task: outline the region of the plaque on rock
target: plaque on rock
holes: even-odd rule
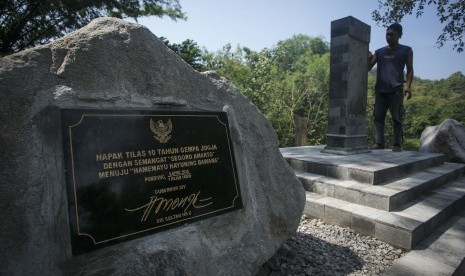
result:
[[[71,239],[73,254],[79,254],[130,239],[150,234],[187,223],[207,218],[242,208],[239,184],[226,112],[118,110],[64,109],[60,112],[64,142]]]

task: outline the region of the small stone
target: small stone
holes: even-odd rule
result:
[[[371,276],[376,275],[392,266],[393,261],[398,258],[403,254],[402,250],[393,248],[386,243],[374,238],[357,233],[347,228],[343,228],[326,224],[322,221],[313,219],[311,220],[301,220],[301,226],[294,238],[288,241],[289,248],[295,255],[292,260],[284,258],[279,260],[282,262],[288,262],[287,268],[283,271],[283,275],[344,275],[359,276],[364,275]]]

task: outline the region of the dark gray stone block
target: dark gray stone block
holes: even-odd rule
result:
[[[359,20],[351,16],[350,16],[331,22],[331,37],[335,37],[347,34],[363,42],[368,43],[370,42],[370,35],[371,27]]]
[[[366,135],[366,101],[367,97],[366,93],[367,85],[368,43],[370,40],[370,27],[364,23],[350,16],[332,22],[331,27],[331,43],[329,105],[328,127],[327,146],[324,151],[329,153],[342,154],[346,155],[367,152]]]

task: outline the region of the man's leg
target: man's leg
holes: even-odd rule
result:
[[[399,91],[390,95],[390,107],[389,107],[392,119],[394,131],[393,141],[393,145],[396,146],[400,146],[402,142],[403,130],[403,91]]]
[[[375,93],[374,117],[375,131],[375,138],[376,144],[384,146],[385,144],[384,136],[385,120],[386,115],[387,111],[387,103],[385,99],[385,94]]]

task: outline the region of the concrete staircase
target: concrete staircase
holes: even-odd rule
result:
[[[351,228],[356,231],[373,236],[394,246],[410,250],[430,236],[438,235],[437,231],[445,231],[441,228],[450,223],[456,213],[465,207],[465,164],[446,163],[442,154],[422,153],[409,151],[395,152],[388,150],[374,150],[368,153],[347,156],[322,153],[323,146],[306,147],[282,148],[281,152],[305,187],[306,193],[306,204],[304,212],[309,216],[321,219],[328,223]],[[465,257],[465,247],[461,252],[462,256],[455,256],[461,260],[460,265]]]

